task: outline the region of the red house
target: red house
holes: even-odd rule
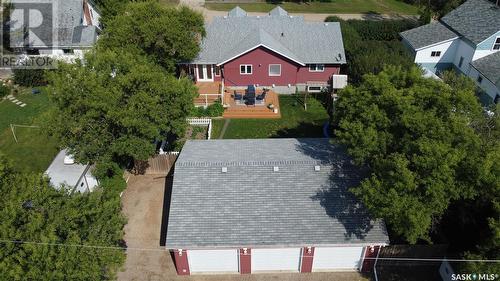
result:
[[[340,67],[346,62],[340,24],[336,22],[321,23],[317,22],[306,22],[301,16],[291,16],[280,7],[275,8],[266,16],[248,16],[246,12],[237,6],[224,17],[216,17],[211,23],[206,26],[206,35],[201,44],[201,50],[197,58],[191,62],[183,65],[183,69],[193,77],[199,86],[201,94],[224,94],[229,89],[236,89],[253,85],[259,88],[267,88],[277,93],[293,93],[297,90],[301,91],[318,92],[331,86],[332,76],[340,74]]]

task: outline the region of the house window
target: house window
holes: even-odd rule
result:
[[[497,37],[493,45],[493,50],[500,50],[500,37]]]
[[[441,51],[432,51],[431,53],[431,57],[440,57],[441,53]]]
[[[269,67],[269,76],[281,76],[281,65],[279,64],[270,64]]]
[[[215,76],[220,76],[220,66],[215,66],[214,68]]]
[[[244,64],[240,65],[240,74],[244,74],[249,75],[247,74],[252,74],[252,65],[251,65]]]
[[[322,88],[321,86],[308,86],[307,89],[308,92],[312,93],[316,93],[321,92]]]
[[[74,50],[72,49],[63,49],[63,53],[66,54],[74,54]]]
[[[309,71],[312,72],[323,72],[324,70],[324,65],[322,64],[313,64],[309,65]]]
[[[480,85],[483,79],[480,74],[477,79],[477,81]]]
[[[461,57],[460,58],[458,66],[460,69],[462,67],[464,59],[465,58]]]

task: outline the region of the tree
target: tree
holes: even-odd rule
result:
[[[18,69],[13,69],[13,74],[14,82],[19,85],[29,87],[45,86],[47,84],[46,73],[47,75],[47,70],[43,69],[24,69],[20,68]]]
[[[349,87],[340,92],[334,115],[334,123],[339,141],[347,146],[349,152],[358,164],[365,165],[371,170],[371,174],[359,185],[351,190],[376,217],[384,218],[393,231],[411,243],[415,243],[419,239],[429,240],[429,232],[436,224],[451,202],[464,198],[472,198],[476,193],[473,182],[477,177],[478,169],[474,161],[480,158],[481,141],[479,137],[468,124],[481,114],[481,109],[471,89],[455,89],[444,83],[423,77],[420,69],[413,67],[407,71],[397,67],[387,67],[377,75],[367,74],[359,87]]]
[[[46,126],[49,133],[58,137],[64,147],[68,147],[78,161],[95,163],[105,159],[124,165],[135,160],[145,160],[155,153],[154,141],[162,139],[169,134],[182,135],[186,126],[185,119],[193,107],[193,99],[198,92],[192,82],[184,78],[178,79],[167,73],[144,56],[120,50],[98,49],[87,54],[85,64],[61,64],[58,70],[50,76],[50,98],[55,107]]]
[[[0,237],[4,240],[0,244],[0,271],[4,280],[113,280],[116,270],[125,260],[124,250],[118,249],[69,246],[71,245],[82,245],[112,247],[118,247],[122,239],[125,220],[121,214],[120,193],[126,185],[121,176],[110,179],[101,179],[101,186],[92,193],[79,194],[71,194],[65,191],[57,190],[48,184],[48,180],[41,174],[15,172],[3,155],[0,155],[0,206]]]
[[[131,48],[138,49],[144,54],[150,57],[154,62],[159,64],[165,68],[169,73],[174,73],[176,64],[194,59],[200,50],[199,44],[205,33],[204,28],[204,23],[202,15],[186,7],[169,7],[161,5],[155,1],[156,2],[148,1],[144,2],[132,2],[127,4],[124,8],[122,13],[116,16],[108,23],[104,33],[101,37],[99,44],[106,48]]]

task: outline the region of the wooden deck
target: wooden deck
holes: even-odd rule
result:
[[[194,99],[194,104],[198,106],[206,106],[214,103],[215,101],[220,100],[220,94],[221,82],[197,82],[195,86],[199,88],[198,89],[199,96]]]
[[[224,94],[224,100],[225,110],[223,116],[225,118],[281,118],[281,113],[278,96],[275,92],[271,91],[267,92],[265,100],[255,105],[249,106],[245,105],[244,101],[238,102],[234,101],[233,95],[235,90],[228,89]],[[277,109],[277,113],[273,113],[275,112],[267,106],[270,104],[273,104],[275,109]],[[262,93],[262,89],[257,89],[257,95]],[[245,90],[239,90],[236,92],[243,94]]]

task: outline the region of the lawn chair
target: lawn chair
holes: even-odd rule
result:
[[[233,96],[235,102],[238,103],[242,101],[243,100],[243,96],[242,94],[238,94],[236,90],[235,89]]]
[[[255,92],[247,93],[245,96],[246,100],[246,104],[249,105],[255,105],[256,99],[256,97]]]
[[[256,96],[256,100],[258,101],[262,101],[265,100],[266,95],[266,91],[265,91],[261,94]]]

